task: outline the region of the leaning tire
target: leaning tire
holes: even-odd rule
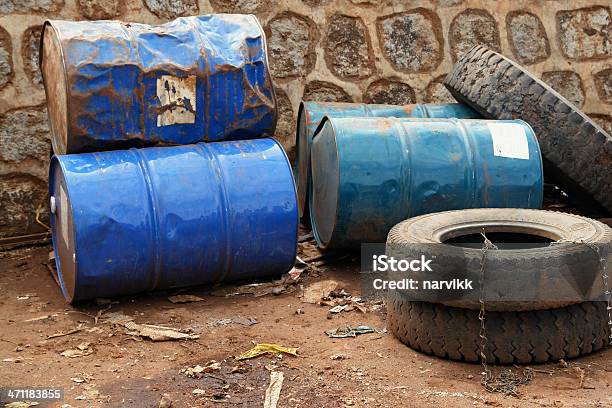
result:
[[[496,249],[487,251],[485,269],[485,291],[488,310],[507,311],[549,309],[602,298],[604,289],[601,277],[600,257],[605,257],[609,253],[612,242],[612,229],[603,223],[573,214],[540,210],[488,208],[449,211],[424,215],[408,219],[394,226],[388,234],[385,254],[396,259],[418,259],[422,256],[431,260],[432,271],[412,271],[405,273],[393,272],[388,276],[394,280],[412,278],[419,281],[443,281],[455,278],[474,282],[471,291],[452,291],[405,290],[397,293],[405,299],[440,303],[450,306],[478,309],[480,296],[478,284],[481,278],[482,249],[480,244],[475,247],[456,246],[445,243],[451,238],[484,232],[491,235],[498,233],[517,233],[535,237],[543,237],[557,242],[553,245],[543,244],[525,249]]]
[[[558,93],[517,64],[501,55],[482,46],[476,46],[460,58],[445,80],[445,84],[455,98],[471,106],[486,118],[507,119],[522,119],[529,123],[536,132],[544,158],[562,172],[570,180],[569,187],[579,187],[612,212],[612,137],[574,105]]]
[[[573,358],[599,350],[606,346],[609,336],[606,307],[605,302],[586,302],[557,309],[516,312],[489,312],[485,313],[487,343],[485,355],[488,363],[503,364],[518,364],[541,363]],[[478,311],[425,302],[414,302],[392,295],[387,303],[388,317],[388,328],[401,342],[418,351],[444,358],[461,361],[476,362],[480,361],[480,345]]]

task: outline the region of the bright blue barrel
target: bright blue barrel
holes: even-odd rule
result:
[[[341,117],[395,117],[404,118],[408,117],[421,118],[481,118],[480,114],[465,104],[454,103],[444,104],[415,104],[402,106],[392,105],[353,103],[319,102],[302,102],[299,109],[296,142],[296,169],[295,173],[298,195],[298,203],[300,210],[300,218],[309,221],[308,206],[308,199],[310,148],[313,136],[322,119],[326,116]]]
[[[312,227],[317,244],[324,248],[341,247],[358,247],[361,243],[384,242],[392,226],[407,218],[428,213],[457,209],[489,207],[505,208],[540,208],[543,196],[543,175],[541,154],[535,134],[528,124],[520,120],[499,121],[443,119],[344,118],[325,117],[313,140],[311,153],[312,186],[309,198]]]
[[[62,291],[68,301],[125,294],[169,288],[281,274],[293,267],[297,245],[298,218],[295,188],[290,164],[281,146],[272,139],[256,139],[247,141],[205,143],[173,147],[160,147],[58,156],[52,159],[50,171],[51,222],[53,243]]]
[[[57,154],[73,153],[158,144],[177,144],[265,137],[274,134],[276,122],[276,101],[268,68],[265,33],[254,15],[219,14],[179,18],[168,23],[156,26],[115,21],[47,21],[44,26],[40,61],[47,97],[53,147]]]

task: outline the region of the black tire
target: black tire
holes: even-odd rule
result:
[[[570,359],[602,349],[608,344],[609,332],[605,302],[586,302],[557,309],[516,312],[486,312],[485,317],[487,342],[485,355],[488,363],[501,364],[519,364],[542,363],[564,359]],[[418,351],[444,358],[461,361],[476,362],[480,361],[480,345],[478,311],[425,302],[412,302],[392,295],[387,304],[388,328],[401,342]]]
[[[574,105],[558,93],[517,64],[501,55],[482,46],[475,46],[460,58],[446,78],[445,85],[456,99],[471,106],[486,118],[505,119],[523,119],[532,126],[538,138],[543,156],[569,180],[568,187],[578,188],[587,193],[609,211],[612,210],[612,137]]]
[[[608,256],[612,242],[612,229],[601,222],[577,215],[543,210],[490,208],[458,210],[423,215],[406,220],[393,227],[387,236],[386,255],[398,259],[418,259],[422,256],[431,260],[431,271],[390,272],[388,276],[394,280],[413,278],[421,283],[420,290],[407,290],[397,292],[408,300],[435,302],[451,306],[473,309],[479,309],[479,283],[481,275],[482,244],[478,243],[468,247],[451,245],[445,242],[451,238],[479,234],[484,230],[493,242],[499,244],[501,249],[488,249],[485,264],[485,298],[488,310],[507,311],[549,309],[583,302],[589,300],[602,300],[604,291],[600,259]],[[542,237],[558,242],[554,244],[544,243],[524,249],[522,243],[518,249],[513,243],[504,248],[496,239],[496,234],[508,232],[528,237]],[[455,279],[473,281],[472,290],[424,290],[423,281],[441,281]],[[513,235],[521,240],[526,237]]]

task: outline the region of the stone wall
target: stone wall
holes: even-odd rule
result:
[[[601,123],[610,133],[612,125],[612,20],[609,0],[546,1],[440,0],[430,1],[366,0],[0,0],[0,237],[37,231],[39,227],[34,220],[35,208],[46,203],[46,178],[49,150],[49,139],[45,108],[45,97],[37,67],[39,31],[44,19],[117,19],[148,23],[159,23],[178,16],[214,12],[233,12],[254,13],[259,17],[267,33],[271,67],[277,90],[280,116],[276,135],[292,158],[295,115],[301,99],[403,104],[417,102],[445,102],[453,100],[441,83],[455,60],[474,44],[481,43],[500,51],[528,67]]]

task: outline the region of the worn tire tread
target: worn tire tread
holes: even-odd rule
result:
[[[606,346],[609,336],[606,307],[605,302],[586,302],[556,309],[514,312],[487,312],[485,317],[488,340],[486,354],[488,363],[503,364],[521,364],[542,363],[573,358],[600,350]],[[401,342],[418,351],[444,358],[460,361],[475,362],[480,361],[480,347],[478,311],[469,309],[455,308],[436,303],[409,301],[403,297],[391,294],[388,303],[388,328]]]
[[[577,187],[586,192],[608,210],[612,212],[612,195],[608,194],[612,187],[612,137],[569,101],[516,63],[493,51],[481,46],[475,46],[459,59],[445,81],[445,85],[456,99],[471,106],[486,118],[505,119],[523,119],[532,126],[539,140],[542,153],[547,160],[570,180],[570,186]]]

